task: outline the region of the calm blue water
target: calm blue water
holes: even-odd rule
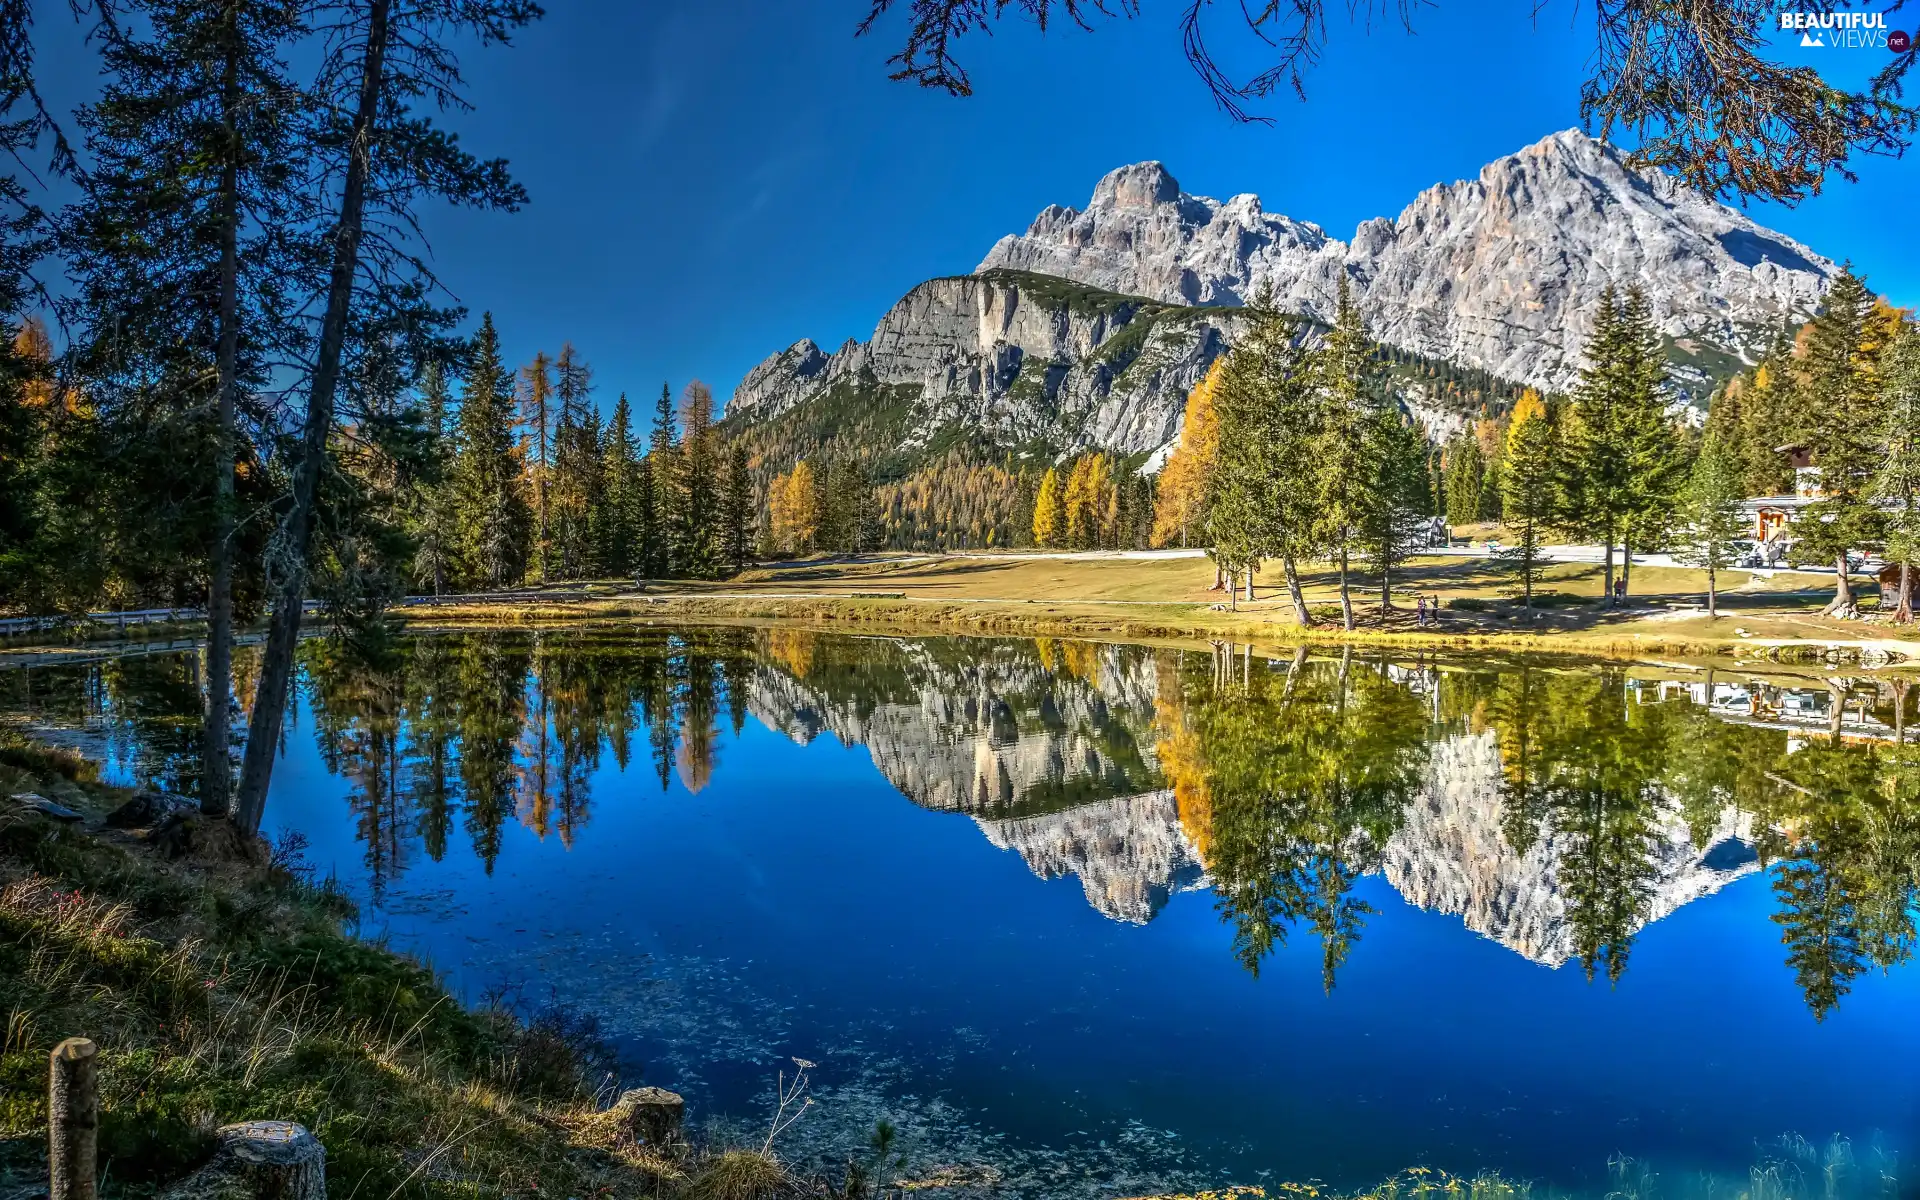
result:
[[[1920,851],[1919,750],[1896,741],[1917,698],[1886,684],[1559,666],[1247,656],[1026,642],[859,639],[712,630],[706,633],[447,637],[378,672],[313,660],[268,805],[270,832],[294,831],[364,905],[363,929],[431,961],[469,1000],[508,987],[529,1007],[560,1000],[598,1015],[633,1077],[685,1092],[697,1119],[738,1130],[765,1126],[777,1072],[806,1059],[816,1106],[781,1139],[791,1157],[832,1162],[884,1117],[901,1128],[913,1171],[946,1166],[1012,1194],[1124,1195],[1308,1178],[1359,1188],[1416,1164],[1602,1195],[1620,1155],[1651,1163],[1677,1195],[1695,1172],[1741,1182],[1783,1135],[1848,1139],[1856,1163],[1842,1194],[1896,1194],[1870,1178],[1920,1132],[1920,972],[1910,963]],[[95,672],[84,703],[38,700],[44,725],[116,731],[117,771],[169,779],[164,711]]]

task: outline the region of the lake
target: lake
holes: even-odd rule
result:
[[[1351,1190],[1415,1167],[1529,1180],[1544,1194],[1885,1196],[1913,1193],[1920,1114],[1920,970],[1913,962],[1920,860],[1920,689],[1890,677],[1828,678],[1755,663],[1729,670],[1219,646],[1183,649],[1051,640],[856,637],[780,628],[579,628],[418,636],[375,662],[309,641],[266,828],[362,902],[362,929],[430,962],[464,998],[573,1006],[598,1018],[633,1082],[674,1088],[718,1135],[766,1129],[778,1076],[806,1061],[813,1106],[778,1142],[787,1157],[815,1165],[843,1160],[883,1118],[899,1128],[910,1174],[1004,1195],[1123,1196],[1311,1179]],[[110,779],[193,792],[198,660],[189,652],[0,671],[0,702],[12,720],[102,758]]]

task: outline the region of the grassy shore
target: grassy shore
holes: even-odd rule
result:
[[[601,1113],[610,1061],[590,1022],[561,1009],[464,1008],[418,962],[353,935],[353,905],[333,889],[309,883],[294,854],[195,833],[164,854],[156,839],[101,827],[100,817],[128,794],[97,783],[87,762],[15,739],[0,743],[0,796],[31,790],[85,814],[82,824],[64,824],[0,803],[0,1012],[7,1016],[0,1062],[0,1195],[31,1195],[45,1186],[47,1062],[50,1049],[67,1036],[86,1036],[101,1046],[101,1155],[106,1197],[144,1197],[192,1172],[212,1151],[218,1126],[256,1118],[306,1124],[326,1146],[332,1194],[383,1197],[701,1197],[749,1174],[753,1197],[792,1193],[800,1184],[765,1157],[743,1172],[741,1154],[720,1147],[662,1158],[637,1145]]]
[[[1829,575],[1731,572],[1722,575],[1719,617],[1705,614],[1705,573],[1673,567],[1637,567],[1625,608],[1602,608],[1600,567],[1567,562],[1549,567],[1533,610],[1521,607],[1505,574],[1489,560],[1441,555],[1414,560],[1397,576],[1393,610],[1382,612],[1377,584],[1355,589],[1356,631],[1342,629],[1336,579],[1328,569],[1309,570],[1303,581],[1314,625],[1300,628],[1275,568],[1256,578],[1256,600],[1231,602],[1214,587],[1213,569],[1205,558],[1057,557],[1006,555],[885,555],[807,560],[759,567],[722,582],[661,581],[636,587],[614,581],[572,586],[560,593],[532,589],[458,603],[408,608],[402,617],[420,625],[539,623],[584,619],[767,620],[896,632],[932,631],[1153,639],[1225,639],[1277,644],[1351,641],[1458,649],[1546,650],[1581,654],[1891,661],[1920,657],[1920,632],[1872,618],[1874,587],[1862,579],[1858,589],[1868,597],[1869,619],[1842,621],[1820,615],[1833,586]],[[1414,609],[1416,592],[1440,603],[1438,621],[1420,627]]]

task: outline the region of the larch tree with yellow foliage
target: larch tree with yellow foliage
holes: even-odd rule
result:
[[[815,474],[810,464],[803,459],[790,471],[777,476],[769,487],[769,529],[774,544],[781,552],[799,553],[811,548],[819,522]]]
[[[1075,549],[1092,549],[1102,545],[1107,531],[1106,520],[1111,504],[1112,480],[1107,458],[1102,453],[1082,456],[1075,464],[1065,491],[1066,542]]]
[[[1221,355],[1188,395],[1179,440],[1161,470],[1151,541],[1156,548],[1176,543],[1183,548],[1189,545],[1191,537],[1206,530],[1205,513],[1208,480],[1218,456],[1218,435],[1213,402],[1226,359]]]
[[[1060,545],[1065,533],[1065,493],[1060,481],[1058,469],[1050,467],[1043,476],[1036,497],[1033,521],[1033,533],[1036,546],[1043,548],[1054,548]]]

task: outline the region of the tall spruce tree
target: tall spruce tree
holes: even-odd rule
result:
[[[449,410],[452,401],[442,365],[431,362],[423,375],[420,391],[425,414],[425,427],[431,439],[430,460],[437,468],[415,481],[413,499],[413,535],[416,545],[413,574],[416,581],[437,596],[443,594],[455,569],[455,490],[450,473],[456,443]]]
[[[1446,520],[1450,526],[1473,525],[1480,519],[1481,495],[1484,472],[1484,460],[1477,437],[1468,432],[1455,437],[1447,443],[1443,456],[1443,472]]]
[[[591,403],[591,370],[569,342],[564,344],[555,363],[555,397],[557,412],[554,436],[552,523],[556,576],[575,580],[591,573],[589,560],[592,495],[600,451],[595,430],[597,419]]]
[[[626,577],[632,575],[638,566],[639,508],[638,463],[632,438],[630,405],[623,391],[618,398],[605,432],[601,460],[603,502],[595,511],[595,540],[602,570],[612,575]]]
[[[266,387],[274,362],[301,356],[306,339],[290,298],[315,285],[307,227],[311,206],[301,185],[314,149],[304,135],[302,91],[290,80],[282,59],[305,32],[305,6],[288,0],[223,0],[197,5],[131,0],[97,27],[107,83],[79,118],[92,160],[79,200],[62,223],[62,247],[77,291],[62,306],[82,330],[77,347],[98,429],[114,452],[96,476],[100,489],[83,509],[96,524],[123,526],[131,536],[115,537],[123,555],[206,565],[208,628],[201,778],[203,811],[225,816],[230,800],[231,655],[237,558],[244,546],[235,464],[242,458],[247,394]]]
[[[1424,541],[1426,521],[1422,519],[1433,506],[1428,466],[1429,448],[1422,430],[1389,403],[1376,415],[1372,458],[1374,495],[1361,528],[1361,551],[1379,575],[1382,614],[1391,611],[1394,573]]]
[[[1521,582],[1523,608],[1531,612],[1534,589],[1543,565],[1541,551],[1547,530],[1556,517],[1556,484],[1560,446],[1550,410],[1537,394],[1529,390],[1515,406],[1510,418],[1502,482],[1506,526],[1512,531],[1513,544],[1502,552]]]
[[[1717,617],[1718,575],[1735,566],[1736,544],[1747,532],[1747,523],[1739,509],[1744,493],[1741,483],[1742,468],[1736,450],[1722,431],[1713,431],[1704,437],[1680,499],[1676,560],[1706,570],[1709,617]]]
[[[1607,604],[1612,602],[1616,548],[1630,556],[1636,537],[1644,543],[1656,539],[1665,525],[1679,481],[1678,442],[1666,414],[1662,389],[1665,378],[1664,353],[1645,300],[1636,288],[1623,299],[1609,287],[1602,295],[1573,404],[1566,418],[1562,505],[1571,528],[1602,543]]]
[[[525,574],[532,531],[530,510],[522,489],[523,459],[515,444],[511,382],[500,360],[498,336],[488,312],[475,338],[464,384],[453,471],[455,538],[464,579],[472,586],[497,589],[517,584]]]
[[[744,570],[752,548],[754,536],[754,511],[753,490],[746,448],[736,441],[728,448],[726,476],[722,504],[722,528],[721,551],[726,565],[734,574]]]
[[[717,436],[713,428],[713,403],[711,390],[697,379],[686,386],[682,402],[682,440],[679,482],[677,537],[682,574],[700,578],[713,576],[719,563],[719,534],[720,484]]]
[[[682,522],[681,475],[678,424],[670,386],[664,383],[656,408],[647,462],[652,510],[647,557],[651,577],[666,578],[679,573],[681,564],[676,538]]]
[[[1352,297],[1345,273],[1339,278],[1335,321],[1315,359],[1321,376],[1320,403],[1309,452],[1314,471],[1314,538],[1321,552],[1336,568],[1344,629],[1353,630],[1355,622],[1350,583],[1350,559],[1361,552],[1367,526],[1377,510],[1388,503],[1380,491],[1381,372],[1373,360],[1364,322]]]
[[[531,362],[521,367],[518,379],[519,418],[525,430],[527,469],[531,487],[534,518],[533,549],[533,572],[543,581],[552,574],[551,494],[556,410],[551,359],[544,350],[537,352]]]
[[[1870,496],[1886,510],[1885,559],[1900,569],[1894,608],[1895,622],[1908,625],[1912,620],[1916,566],[1920,566],[1920,328],[1905,320],[1890,344],[1881,367],[1882,402],[1884,413],[1880,434],[1883,451]]]
[[[1819,475],[1819,498],[1793,523],[1797,541],[1793,551],[1794,561],[1832,564],[1836,570],[1836,591],[1825,612],[1848,617],[1858,611],[1848,572],[1847,554],[1876,542],[1882,531],[1881,515],[1871,496],[1871,483],[1883,453],[1878,441],[1883,426],[1875,377],[1879,348],[1870,325],[1874,301],[1863,280],[1846,265],[1833,281],[1807,333],[1799,373],[1803,421]]]

